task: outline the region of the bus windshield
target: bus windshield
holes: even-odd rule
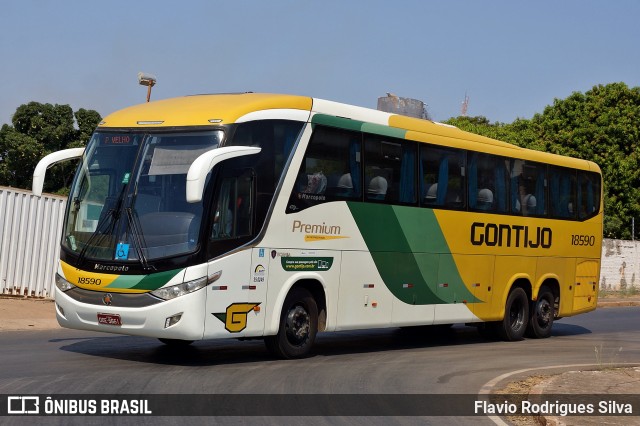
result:
[[[193,252],[198,244],[198,233],[203,211],[202,203],[187,203],[185,192],[187,171],[194,160],[203,153],[219,146],[224,136],[222,129],[213,131],[170,133],[126,133],[96,132],[88,144],[73,185],[63,231],[63,247],[80,256],[78,262],[85,258],[97,260],[139,261],[143,263],[148,259],[155,259]]]

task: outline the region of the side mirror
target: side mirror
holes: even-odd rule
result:
[[[33,175],[32,192],[36,196],[40,197],[42,194],[43,187],[46,170],[52,165],[56,163],[72,159],[80,158],[83,155],[85,148],[73,148],[54,152],[46,156],[40,160],[36,167]]]
[[[186,189],[186,196],[187,202],[192,203],[200,202],[202,199],[206,177],[211,170],[219,163],[232,158],[248,155],[258,154],[262,149],[258,147],[234,146],[226,147],[213,149],[202,154],[194,160],[189,169],[187,174]]]

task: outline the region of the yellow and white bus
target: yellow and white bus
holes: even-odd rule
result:
[[[308,354],[319,331],[477,322],[482,333],[498,335],[506,340],[550,336],[553,320],[596,309],[603,219],[601,170],[592,162],[524,149],[434,122],[307,97],[248,93],[190,96],[147,103],[112,113],[100,123],[85,149],[64,150],[45,157],[34,172],[34,193],[41,194],[45,169],[54,162],[81,157],[68,201],[55,292],[57,319],[63,327],[154,337],[169,345],[213,338],[263,338],[271,352],[288,359]]]

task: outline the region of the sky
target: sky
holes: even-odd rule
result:
[[[505,123],[543,112],[544,107],[577,91],[586,92],[596,85],[622,81],[631,87],[640,86],[640,2],[635,0],[546,0],[528,1],[506,0],[367,0],[241,0],[227,1],[205,0],[154,1],[112,0],[107,2],[66,0],[4,0],[0,14],[0,124],[9,123],[18,105],[34,101],[97,110],[103,117],[116,110],[146,101],[146,88],[138,85],[137,75],[140,71],[153,74],[159,79],[151,94],[153,100],[193,94],[249,91],[305,95],[372,108],[387,92],[424,101],[431,118],[442,121],[460,114],[465,94],[469,97],[467,114]]]

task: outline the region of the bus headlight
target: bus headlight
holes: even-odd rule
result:
[[[55,283],[58,290],[65,292],[72,289],[76,287],[76,286],[71,283],[64,278],[60,275],[56,273],[55,279]]]
[[[169,300],[191,293],[200,289],[207,285],[207,277],[203,277],[197,279],[172,286],[168,287],[164,287],[153,291],[150,293],[155,296],[165,300]]]

